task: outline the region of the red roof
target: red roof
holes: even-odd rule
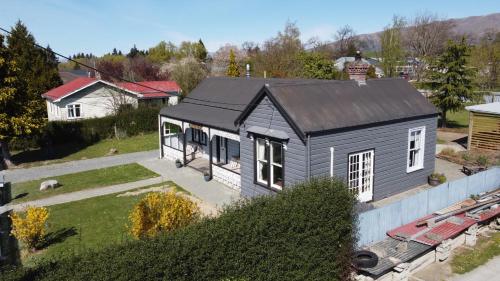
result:
[[[164,92],[175,93],[180,93],[180,88],[175,81],[146,81],[142,82],[137,82],[138,84],[127,82],[123,82],[114,84],[109,82],[105,82],[107,83],[140,95],[140,98],[159,98],[171,96]],[[84,88],[99,80],[95,78],[79,77],[65,84],[51,90],[42,95],[42,96],[51,100],[57,100]]]
[[[47,98],[51,100],[56,100],[65,96],[69,94],[85,87],[97,81],[95,78],[83,77],[79,77],[67,83],[55,88],[50,90],[44,94],[42,96]]]
[[[138,84],[135,83],[125,82],[116,83],[116,85],[127,90],[143,95],[143,98],[168,97],[168,95],[163,92],[180,93],[180,88],[175,81],[145,81],[141,82],[137,82]]]

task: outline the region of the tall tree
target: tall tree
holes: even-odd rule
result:
[[[380,55],[382,59],[381,63],[385,76],[390,77],[394,77],[398,75],[396,70],[396,66],[403,61],[404,57],[404,52],[402,36],[402,30],[406,24],[404,19],[395,15],[391,26],[386,27],[380,36],[381,48],[381,53]]]
[[[239,67],[236,61],[235,56],[235,55],[232,49],[230,50],[229,59],[229,63],[226,71],[226,75],[230,77],[239,77],[240,75]]]
[[[473,67],[477,69],[478,73],[475,81],[482,90],[494,90],[500,88],[500,32],[496,32],[493,30],[487,32],[477,45],[472,48],[470,63]]]
[[[303,51],[297,58],[302,64],[301,69],[299,76],[303,78],[318,79],[335,79],[339,78],[339,74],[335,67],[334,62],[322,53],[316,52],[307,52]]]
[[[17,138],[29,137],[40,132],[45,123],[46,109],[46,104],[41,95],[49,90],[62,84],[61,78],[59,76],[57,67],[58,63],[54,53],[47,46],[47,51],[37,47],[35,39],[29,32],[25,25],[20,21],[18,21],[7,37],[7,53],[11,60],[15,61],[17,69],[16,76],[17,81],[15,85],[16,89],[15,100],[10,103],[6,111],[8,118],[3,121],[4,125],[4,129],[0,135],[4,161],[9,166],[13,164],[10,158],[9,143],[12,139]]]
[[[432,60],[437,55],[442,52],[451,33],[450,31],[453,26],[454,25],[450,22],[440,18],[435,14],[427,12],[416,15],[411,22],[411,27],[409,27],[406,33],[406,44],[411,54],[414,58],[418,58],[422,62],[416,67],[417,80],[420,81],[422,75],[425,72],[426,64]]]
[[[148,55],[148,59],[155,63],[165,63],[175,56],[177,51],[177,47],[171,42],[160,41],[156,46],[155,46],[149,49]]]
[[[207,60],[207,57],[208,53],[204,44],[202,40],[200,38],[199,40],[195,47],[195,56],[199,61],[203,62]]]
[[[353,28],[348,25],[346,25],[338,29],[334,37],[336,41],[337,51],[337,56],[341,57],[344,56],[355,56],[357,49],[357,45],[356,34]]]
[[[186,57],[174,66],[172,73],[173,78],[179,85],[183,91],[182,95],[185,96],[189,94],[207,75],[207,72],[203,65],[193,57]]]
[[[450,111],[456,111],[463,108],[465,102],[473,98],[473,80],[475,75],[475,71],[467,66],[467,61],[470,54],[470,48],[466,42],[465,36],[458,42],[449,40],[443,54],[438,57],[435,64],[430,67],[429,76],[434,93],[431,99],[435,106],[439,108],[441,112],[441,116],[442,120],[441,124],[442,128],[447,126],[447,113]]]

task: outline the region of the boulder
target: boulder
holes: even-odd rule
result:
[[[49,180],[42,182],[40,185],[40,191],[44,191],[49,189],[52,188],[52,189],[58,187],[59,185],[58,181],[56,180]]]
[[[108,155],[113,155],[118,153],[118,149],[114,148],[111,148],[107,154]]]

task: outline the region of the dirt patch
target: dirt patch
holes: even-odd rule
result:
[[[439,158],[451,162],[464,166],[491,166],[500,164],[500,152],[498,152],[483,150],[457,151],[451,148],[445,148],[436,156]]]

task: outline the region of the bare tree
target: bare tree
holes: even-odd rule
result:
[[[335,38],[339,56],[345,56],[349,54],[349,52],[353,50],[356,51],[356,34],[353,28],[348,25],[346,25],[337,30],[337,31],[333,38]]]
[[[422,63],[416,68],[417,74],[417,80],[420,80],[423,71],[428,60],[440,53],[443,49],[447,41],[451,36],[450,32],[453,25],[450,21],[440,18],[435,14],[429,12],[425,12],[420,14],[417,14],[411,22],[411,24],[406,33],[406,45],[412,56],[419,59]]]
[[[233,50],[237,64],[243,64],[246,58],[246,52],[240,49],[236,45],[232,45],[228,43],[217,50],[213,56],[211,68],[211,75],[216,76],[224,76],[227,67],[229,62],[229,55],[231,50]]]
[[[114,114],[118,114],[121,109],[125,106],[130,105],[128,106],[132,106],[134,102],[134,100],[131,96],[131,95],[124,92],[108,88],[107,88],[105,89],[104,90],[104,94],[105,100],[104,105],[110,112]]]

